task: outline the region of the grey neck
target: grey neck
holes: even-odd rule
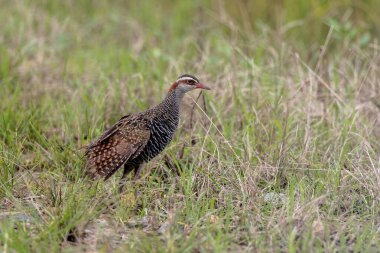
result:
[[[182,99],[183,98],[185,93],[179,90],[175,89],[170,91],[169,91],[165,99],[159,104],[152,108],[152,109],[159,110],[163,113],[167,112],[170,113],[175,113],[179,114],[180,109],[181,105]]]
[[[178,105],[179,108],[181,105],[182,100],[186,92],[184,92],[178,89],[176,89],[171,91],[170,91],[167,96],[167,97],[171,96],[171,93],[173,93],[175,98],[173,99],[175,100],[177,105]]]

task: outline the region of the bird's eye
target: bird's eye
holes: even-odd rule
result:
[[[194,85],[195,82],[193,80],[189,80],[186,82],[190,85]]]

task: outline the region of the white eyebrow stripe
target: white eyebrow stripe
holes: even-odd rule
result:
[[[198,82],[196,80],[190,77],[184,77],[180,78],[176,81],[183,81],[188,80],[192,80],[196,82]]]

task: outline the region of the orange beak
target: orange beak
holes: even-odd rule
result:
[[[211,90],[212,89],[208,87],[201,83],[197,83],[196,86],[197,90],[198,88],[201,89]]]

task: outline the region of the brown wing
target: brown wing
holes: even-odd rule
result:
[[[122,119],[108,130],[86,149],[86,174],[93,179],[103,178],[107,179],[113,174],[124,164],[130,159],[136,157],[142,150],[148,142],[150,135],[150,129],[147,121],[134,117],[123,117]]]
[[[87,146],[86,153],[87,155],[87,153],[92,146],[96,145],[100,142],[105,140],[112,135],[118,130],[119,130],[122,125],[127,121],[130,116],[131,115],[126,115],[119,119],[119,121],[107,130],[100,136],[97,139],[97,140],[90,144],[88,148]]]

